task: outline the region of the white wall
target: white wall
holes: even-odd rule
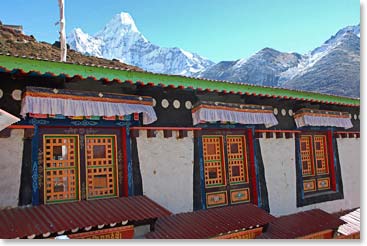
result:
[[[12,129],[10,138],[0,138],[0,203],[0,208],[11,207],[15,207],[18,205],[20,182],[22,161],[23,149],[23,142],[24,130],[18,129]]]
[[[143,194],[153,200],[173,213],[185,212],[193,210],[193,176],[194,156],[193,133],[188,131],[188,137],[181,139],[177,139],[175,130],[172,132],[173,136],[169,138],[163,138],[163,131],[157,131],[156,137],[152,138],[147,138],[146,131],[140,131],[139,136],[137,139],[138,153],[143,186]]]
[[[296,192],[296,178],[295,155],[295,149],[294,138],[286,139],[282,139],[259,139],[263,162],[264,164],[265,179],[267,184],[270,213],[274,215],[280,215],[292,213],[296,210],[297,193]]]
[[[260,144],[265,172],[265,177],[267,185],[270,211],[270,213],[277,216],[294,213],[315,208],[319,208],[329,212],[336,212],[345,209],[355,208],[360,206],[360,139],[337,139],[339,154],[339,158],[343,183],[344,199],[325,202],[297,208],[296,203],[296,179],[295,156],[295,139],[260,139]]]

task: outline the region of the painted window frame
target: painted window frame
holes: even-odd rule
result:
[[[86,146],[85,149],[85,156],[86,160],[84,164],[86,173],[85,175],[86,189],[86,200],[90,200],[103,198],[107,198],[118,197],[119,192],[118,189],[118,185],[119,181],[117,173],[118,172],[117,157],[118,153],[117,148],[117,136],[114,134],[86,134],[84,142]],[[92,166],[87,163],[91,160],[88,160],[88,139],[94,139],[111,139],[111,153],[112,157],[110,158],[112,163],[111,165],[106,164],[98,166]],[[105,194],[101,195],[99,194],[91,195],[90,190],[93,188],[90,188],[90,179],[89,170],[96,171],[102,169],[108,169],[109,167],[112,171],[108,172],[100,173],[106,175],[110,174],[110,177],[112,172],[112,178],[113,178],[112,182],[113,184],[112,193]],[[91,192],[94,193],[99,193],[97,188]],[[90,144],[94,147],[95,145]],[[104,146],[106,145],[101,145]],[[107,182],[108,185],[108,181]]]
[[[114,134],[86,134],[84,137],[85,163],[82,163],[80,159],[80,138],[79,134],[43,134],[43,148],[46,152],[48,148],[55,147],[52,143],[49,147],[46,143],[54,139],[60,139],[60,141],[64,141],[67,139],[74,139],[73,148],[68,150],[68,156],[71,150],[74,154],[74,167],[46,167],[48,157],[44,154],[43,158],[45,164],[43,168],[44,170],[43,190],[44,194],[44,203],[47,204],[75,201],[81,200],[81,196],[80,192],[82,183],[85,182],[86,186],[86,200],[117,197],[119,193],[118,189],[119,179],[117,173],[118,168],[117,161],[117,136]],[[56,196],[55,191],[49,193],[47,187],[52,187],[48,185],[49,174],[47,176],[47,172],[53,173],[54,172],[62,172],[66,171],[61,178],[66,179],[69,185],[69,175],[67,175],[70,170],[74,170],[75,197],[66,199],[55,199],[49,200],[47,196]],[[88,163],[95,160],[88,160],[87,139],[110,139],[112,160],[111,158],[112,165],[104,164],[100,164],[97,166],[90,166]],[[89,192],[89,185],[91,181],[90,179],[89,170],[93,173],[102,169],[108,169],[108,168],[112,169],[112,182],[113,184],[112,193],[94,195]],[[81,175],[80,170],[85,168],[85,175]],[[65,162],[69,162],[69,160],[57,161],[61,163]],[[68,194],[72,191],[69,190],[62,192]],[[93,193],[98,193],[98,188],[92,192]],[[51,154],[54,154],[53,150],[49,150]],[[108,172],[103,172],[102,174],[108,175]],[[97,146],[103,146],[99,142]],[[57,144],[57,147],[61,144]]]
[[[34,125],[35,136],[32,140],[32,192],[31,201],[32,205],[49,204],[78,201],[82,200],[101,199],[119,197],[125,197],[134,194],[133,187],[133,182],[131,174],[132,168],[129,154],[131,150],[130,141],[130,126],[129,122],[118,122],[117,126],[111,124],[107,121],[97,127],[83,126],[76,126],[72,124],[61,124],[57,120],[50,119],[50,122],[58,123],[51,126],[48,121],[43,123],[42,125]],[[77,198],[69,201],[60,201],[52,202],[46,201],[47,197],[45,195],[45,186],[44,177],[45,179],[44,145],[43,136],[48,135],[74,135],[72,134],[79,135],[78,145],[84,146],[84,136],[89,134],[98,135],[117,135],[115,147],[117,151],[116,154],[117,159],[115,171],[116,179],[116,193],[114,196],[110,196],[94,198],[88,198],[86,192],[87,181],[84,177],[86,172],[85,165],[79,165],[78,174],[79,181],[78,190],[79,193]],[[85,160],[84,150],[80,146],[78,149],[78,158],[81,162]]]
[[[58,139],[63,140],[70,139],[74,139],[74,149],[70,149],[74,152],[74,167],[70,166],[65,166],[61,163],[65,161],[69,163],[69,159],[65,160],[57,161],[64,166],[60,167],[47,167],[48,157],[45,153],[43,156],[43,160],[44,164],[43,170],[44,174],[43,185],[44,203],[47,204],[67,202],[76,201],[80,200],[80,160],[79,145],[80,141],[79,139],[79,135],[75,134],[43,134],[43,147],[46,152],[49,147],[58,147],[59,144],[56,146],[52,144],[48,147],[47,142],[53,139]],[[50,200],[46,198],[49,196],[54,196],[54,193],[61,193],[53,190],[56,188],[50,189],[54,191],[48,194],[48,179],[50,179],[54,176],[52,174],[50,178],[50,176],[46,174],[49,173],[56,172],[73,171],[75,172],[73,176],[74,176],[75,190],[75,197],[66,199],[52,199]],[[64,195],[71,192],[70,190],[66,191],[63,191]],[[69,187],[70,180],[66,179]],[[68,155],[70,155],[70,150],[68,150]],[[66,175],[67,179],[71,175]],[[60,177],[65,178],[65,175]],[[54,154],[52,150],[51,154]],[[49,181],[52,183],[53,181]]]
[[[255,147],[254,128],[225,128],[209,127],[204,129],[196,134],[195,148],[196,152],[195,156],[197,156],[196,161],[200,170],[201,175],[200,182],[196,185],[200,185],[201,202],[196,202],[194,197],[194,204],[195,210],[200,209],[209,209],[217,206],[212,206],[209,208],[207,204],[207,194],[216,193],[214,191],[207,193],[206,190],[207,187],[205,183],[204,164],[202,136],[206,135],[212,135],[210,134],[205,134],[212,131],[221,131],[225,132],[225,137],[230,136],[234,136],[241,135],[245,136],[245,140],[247,159],[247,169],[245,181],[242,183],[247,183],[249,187],[245,189],[249,194],[250,198],[249,202],[259,206],[259,202],[258,191],[259,190],[258,183],[258,173],[256,159],[255,154]],[[228,174],[226,174],[226,190],[221,193],[226,192],[226,196],[232,196],[232,192],[236,192],[237,191],[234,186],[232,190],[227,187],[237,185],[232,183],[231,183],[229,179]],[[220,205],[223,206],[234,205],[241,202],[232,202],[226,201],[224,205]],[[228,168],[227,159],[225,166]],[[225,173],[230,172],[226,168]],[[227,157],[227,151],[225,155]],[[250,187],[250,189],[246,189]]]
[[[334,136],[334,129],[330,128],[324,129],[317,129],[311,128],[309,129],[303,129],[301,133],[296,134],[295,142],[296,148],[296,176],[297,182],[296,186],[297,194],[297,207],[300,207],[318,203],[336,200],[344,198],[343,189],[337,144],[336,139]],[[317,174],[317,165],[315,162],[315,146],[314,142],[315,136],[324,136],[326,145],[324,150],[327,155],[328,174]],[[314,176],[303,176],[302,155],[301,138],[307,136],[312,136],[312,159]],[[329,178],[330,182],[330,189],[321,189],[310,192],[305,191],[304,186],[304,181],[313,177],[322,179],[323,176]],[[315,185],[318,185],[316,181]]]

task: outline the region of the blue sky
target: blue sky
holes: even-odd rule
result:
[[[68,34],[74,27],[79,27],[89,34],[93,34],[100,30],[114,15],[122,11],[130,13],[134,19],[138,28],[148,40],[160,46],[167,47],[179,47],[206,57],[216,62],[223,60],[234,60],[248,57],[265,47],[270,47],[281,51],[305,53],[321,44],[332,35],[345,26],[358,24],[360,20],[360,0],[102,0],[65,0],[66,28]],[[0,19],[5,24],[22,24],[26,34],[33,34],[37,40],[52,43],[58,38],[58,27],[54,25],[58,20],[59,16],[57,0],[1,0]]]

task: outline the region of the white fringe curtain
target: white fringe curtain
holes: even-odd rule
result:
[[[338,117],[338,115],[334,113],[332,114],[326,114],[326,110],[323,114],[320,110],[315,113],[307,112],[297,113],[295,114],[294,119],[296,124],[298,128],[306,126],[322,126],[341,127],[347,129],[354,127],[349,116],[346,116],[346,114],[341,112]]]
[[[52,97],[52,98],[32,96],[25,96],[22,101],[21,114],[24,118],[27,113],[40,114],[60,114],[66,116],[122,116],[134,113],[142,113],[143,117],[143,124],[150,124],[157,120],[156,114],[152,106],[140,104],[118,103],[113,102],[93,101],[70,99]]]
[[[11,114],[1,109],[0,110],[0,131],[1,131],[11,125],[19,121],[21,120],[18,117],[14,116]]]
[[[207,108],[203,107],[192,113],[193,120],[193,124],[196,125],[200,123],[221,121],[222,122],[230,122],[242,124],[264,124],[268,128],[274,126],[278,124],[277,120],[273,113],[268,111],[260,112],[249,112],[251,111],[246,112],[245,110],[241,111],[236,111],[228,109],[228,110],[223,109],[219,109]]]

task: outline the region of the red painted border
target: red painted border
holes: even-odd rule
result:
[[[276,133],[300,133],[303,131],[297,130],[255,130],[255,132],[260,133],[265,133],[269,132]]]
[[[11,125],[6,128],[15,129],[34,129],[34,126],[32,125]]]
[[[327,131],[327,142],[328,150],[329,164],[331,183],[331,189],[334,191],[336,191],[336,181],[334,163],[334,157],[333,142],[333,138],[331,130]]]
[[[360,134],[360,131],[335,131],[334,133],[335,135],[340,134]]]
[[[202,128],[183,127],[132,127],[129,129],[134,130],[185,130],[189,131],[202,130]]]
[[[254,149],[253,140],[252,129],[247,129],[247,135],[249,142],[249,151],[250,159],[251,177],[251,182],[253,198],[253,203],[257,205],[258,205],[257,183],[256,180],[255,162],[254,153]]]
[[[123,156],[123,196],[128,196],[128,172],[127,153],[127,135],[126,128],[124,127],[121,128],[122,134],[121,139],[122,137],[122,147],[121,145]]]

